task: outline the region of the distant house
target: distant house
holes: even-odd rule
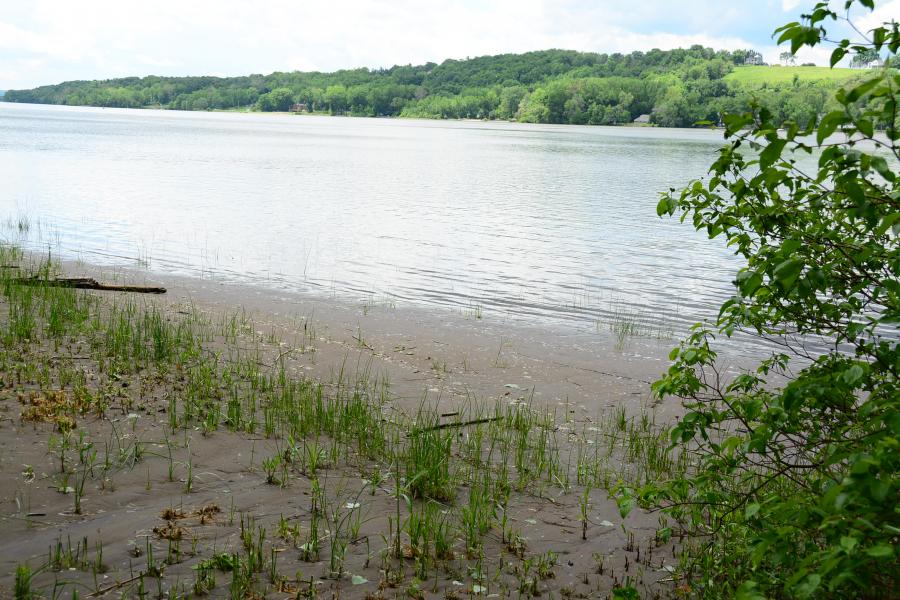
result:
[[[650,114],[641,114],[641,115],[634,119],[633,122],[635,124],[649,124],[651,118]]]
[[[308,108],[307,104],[303,103],[294,103],[290,108],[290,112],[296,112],[294,113],[304,112],[308,112]]]

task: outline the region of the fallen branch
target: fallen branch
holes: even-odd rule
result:
[[[488,418],[484,418],[460,422],[455,422],[445,423],[423,428],[414,433],[440,430],[450,428],[462,427],[492,422],[499,420],[503,417],[492,417]]]
[[[143,293],[160,294],[166,293],[166,287],[127,285],[103,284],[92,278],[70,278],[42,279],[34,277],[13,280],[17,283],[25,285],[40,285],[54,287],[65,287],[81,289]]]

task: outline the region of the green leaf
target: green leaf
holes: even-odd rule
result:
[[[892,169],[888,165],[886,160],[880,156],[872,156],[870,164],[886,181],[892,182],[896,180],[896,175]]]
[[[619,509],[620,515],[623,518],[627,517],[630,513],[636,506],[636,502],[634,498],[628,495],[622,496],[617,499],[617,504]]]
[[[751,503],[746,506],[745,511],[745,519],[750,519],[758,513],[760,509],[760,504],[756,503]]]
[[[793,238],[785,240],[782,244],[781,249],[781,253],[785,255],[789,255],[793,253],[802,247],[803,243],[800,239]]]
[[[791,22],[775,30],[776,33],[782,32],[776,43],[779,45],[786,41],[791,39],[797,35],[797,30],[802,26],[797,22]]]
[[[676,210],[678,205],[678,201],[674,198],[666,196],[662,198],[659,202],[657,206],[657,216],[669,215],[674,214]]]
[[[886,31],[883,27],[879,27],[873,30],[872,35],[873,44],[876,50],[880,50],[883,46],[885,42],[886,35]]]
[[[752,273],[752,274],[740,282],[740,286],[741,294],[745,297],[752,297],[759,289],[762,285],[763,281],[763,277],[757,273]]]
[[[854,123],[862,134],[870,138],[874,136],[874,126],[871,120],[865,119],[860,119]]]
[[[863,96],[882,81],[882,77],[875,77],[860,84],[850,90],[846,95],[846,101],[849,103],[855,102]]]
[[[792,289],[796,283],[798,277],[803,268],[803,264],[800,260],[794,259],[788,259],[777,266],[774,271],[775,278],[784,290],[788,290]]]
[[[876,231],[876,235],[882,236],[897,223],[900,223],[900,212],[896,212],[884,216],[879,226]]]
[[[847,52],[844,48],[838,47],[832,53],[830,59],[830,66],[833,67],[841,60],[846,56]]]
[[[817,144],[821,145],[823,141],[835,132],[838,127],[848,121],[847,115],[842,111],[832,111],[824,116],[821,120],[817,132]]]
[[[745,113],[743,114],[728,114],[723,117],[723,123],[725,127],[727,136],[736,133],[752,122],[752,115]]]
[[[848,385],[852,386],[862,379],[864,373],[864,369],[858,364],[853,364],[850,368],[843,372],[842,378]]]
[[[798,584],[795,588],[796,595],[801,598],[810,598],[818,588],[821,582],[821,575],[814,573],[807,576],[802,583]]]
[[[894,552],[893,548],[889,545],[884,543],[880,543],[866,550],[866,554],[871,557],[876,558],[888,558],[893,556]]]
[[[865,193],[857,181],[853,179],[848,179],[843,181],[844,190],[852,201],[859,207],[865,206],[866,202]]]
[[[754,581],[744,581],[736,592],[735,600],[766,600],[766,597],[758,591],[758,584]]]
[[[769,143],[766,147],[760,154],[759,163],[760,161],[760,169],[764,170],[768,168],[778,160],[788,140],[778,139]]]

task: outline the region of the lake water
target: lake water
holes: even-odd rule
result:
[[[625,317],[676,336],[692,322],[715,315],[740,264],[723,246],[673,219],[659,219],[655,212],[660,192],[705,174],[722,142],[721,131],[619,128],[218,113],[196,113],[0,104],[0,219],[29,216],[31,244],[96,263],[143,264],[152,270],[218,277],[280,288],[365,301],[435,306],[585,331]]]

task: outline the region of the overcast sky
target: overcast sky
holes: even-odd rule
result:
[[[297,0],[29,0],[2,0],[0,7],[0,89],[16,89],[77,79],[100,79],[137,75],[239,75],[294,70],[322,70],[414,64],[489,54],[557,48],[602,52],[625,52],[701,44],[719,49],[756,48],[771,62],[777,62],[778,52],[770,35],[775,28],[796,18],[815,3],[811,0],[370,0],[315,1]],[[888,18],[900,19],[900,0],[881,1],[878,15],[866,17],[864,25]],[[801,55],[800,60],[827,64],[828,49]]]

